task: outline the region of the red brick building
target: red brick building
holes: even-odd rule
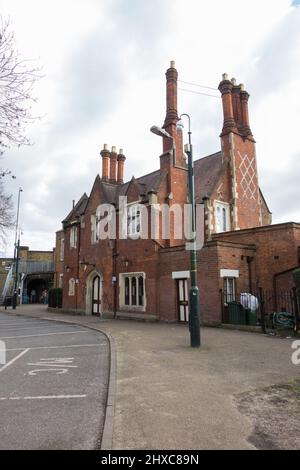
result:
[[[157,160],[160,168],[151,173],[124,183],[123,178],[125,157],[121,149],[118,154],[114,146],[110,152],[106,144],[100,153],[102,158],[102,176],[97,176],[89,196],[84,194],[64,220],[62,230],[57,232],[55,255],[55,284],[63,288],[63,308],[89,314],[115,313],[120,316],[139,316],[167,321],[186,321],[188,317],[189,252],[186,248],[184,235],[175,235],[181,224],[171,210],[169,222],[170,235],[167,239],[160,228],[154,236],[150,231],[152,209],[161,205],[183,208],[188,201],[187,168],[183,145],[182,131],[177,126],[179,119],[177,107],[177,71],[173,61],[166,74],[167,109],[163,128],[173,138],[163,137],[163,152]],[[198,276],[201,318],[204,323],[219,324],[222,319],[222,298],[219,292],[254,292],[259,288],[290,287],[292,283],[292,270],[299,265],[300,225],[293,223],[271,225],[271,214],[259,187],[255,145],[249,122],[248,105],[249,94],[233,80],[224,75],[219,87],[222,97],[224,122],[221,134],[221,149],[216,153],[194,161],[196,203],[203,209],[197,216],[203,223],[205,244],[198,252]],[[135,239],[123,237],[117,230],[116,237],[111,235],[106,239],[99,239],[100,207],[105,204],[113,208],[118,228],[120,220],[125,215],[120,206],[120,197],[127,198],[125,211],[127,235]],[[147,238],[141,238],[141,228],[146,218],[148,222]],[[140,207],[146,210],[142,219]]]

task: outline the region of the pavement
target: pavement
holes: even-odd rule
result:
[[[293,338],[281,338],[246,332],[216,328],[201,328],[202,346],[198,349],[191,349],[189,342],[189,331],[186,325],[142,322],[130,320],[104,320],[96,317],[49,313],[44,306],[23,306],[17,308],[17,315],[41,318],[73,323],[103,332],[110,338],[111,354],[111,367],[107,414],[102,449],[213,449],[256,449],[251,438],[255,424],[248,413],[242,411],[238,398],[277,384],[281,384],[299,378],[300,367],[291,362]]]
[[[0,450],[37,449],[47,450],[96,449],[100,446],[104,423],[109,372],[109,342],[106,335],[80,326],[13,315],[0,312],[0,340],[5,342],[6,358],[5,364],[0,364]]]

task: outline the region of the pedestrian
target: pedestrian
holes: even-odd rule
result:
[[[32,289],[32,290],[30,295],[31,303],[35,303],[36,301],[36,293],[35,289]]]
[[[47,304],[48,300],[48,293],[47,289],[44,289],[42,293],[41,301],[43,304]]]

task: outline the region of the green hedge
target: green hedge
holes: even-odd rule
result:
[[[48,303],[49,307],[54,308],[62,308],[62,288],[53,288],[49,290],[48,299]]]

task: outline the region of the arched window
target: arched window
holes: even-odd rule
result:
[[[136,279],[134,276],[131,280],[131,301],[132,305],[137,305],[137,284]]]
[[[144,302],[144,280],[142,276],[141,275],[138,279],[138,304],[139,306],[143,306]]]
[[[130,281],[128,277],[126,277],[125,280],[125,305],[130,305]]]

